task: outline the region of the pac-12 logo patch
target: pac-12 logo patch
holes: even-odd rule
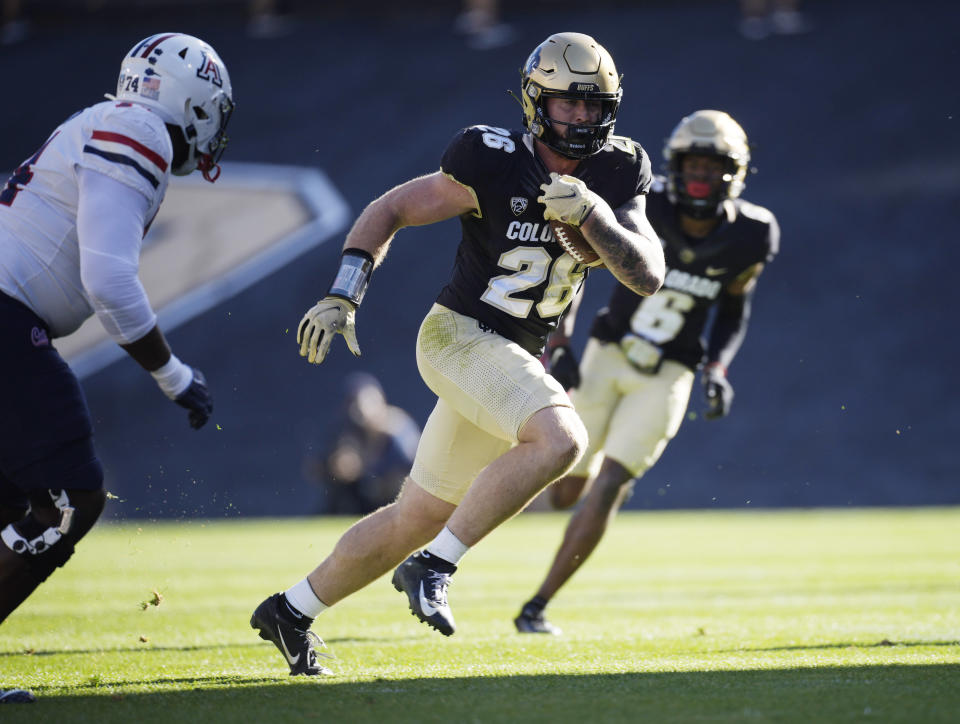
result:
[[[526,209],[528,205],[528,199],[524,197],[512,197],[510,200],[510,207],[515,216],[520,216]]]

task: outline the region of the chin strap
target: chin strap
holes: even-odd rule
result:
[[[209,154],[203,154],[198,158],[197,167],[202,173],[204,179],[212,183],[218,179],[221,173],[221,167],[217,164],[213,163],[212,158]]]

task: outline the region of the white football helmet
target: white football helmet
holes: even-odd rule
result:
[[[696,218],[708,218],[720,212],[720,207],[725,200],[739,197],[745,186],[745,179],[749,169],[750,152],[746,134],[742,127],[727,113],[715,110],[698,110],[680,121],[668,139],[663,150],[668,173],[667,187],[669,198],[680,206],[685,213]],[[708,197],[694,197],[687,193],[685,182],[681,173],[682,159],[685,154],[714,155],[723,158],[725,166],[722,185]]]
[[[177,175],[186,175],[199,168],[208,181],[215,181],[220,172],[218,163],[227,144],[225,129],[234,108],[230,79],[225,65],[212,47],[196,37],[178,33],[163,33],[150,36],[135,45],[122,61],[115,99],[133,102],[149,107],[160,115],[166,123],[180,128],[189,150],[186,160],[170,170]]]

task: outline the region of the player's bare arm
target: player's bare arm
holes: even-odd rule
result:
[[[638,195],[614,211],[605,203],[597,203],[581,228],[583,234],[600,256],[607,268],[621,283],[639,295],[646,296],[652,295],[662,286],[665,275],[665,263],[661,245],[645,214],[645,196]]]
[[[541,185],[542,194],[537,201],[545,206],[544,218],[549,221],[558,221],[579,228],[606,266],[622,284],[639,295],[646,296],[652,295],[662,286],[665,275],[665,262],[662,248],[655,233],[645,216],[645,198],[638,194],[614,212],[602,197],[588,188],[582,180],[573,176],[550,173],[550,181]]]
[[[159,369],[169,361],[172,353],[170,348],[162,332],[158,326],[154,326],[148,333],[141,338],[127,344],[120,345],[144,370],[151,372]]]
[[[439,171],[411,180],[392,189],[368,205],[355,222],[345,240],[340,266],[327,295],[305,313],[298,326],[297,341],[300,346],[300,355],[306,357],[310,363],[319,364],[325,359],[336,334],[342,334],[351,352],[357,357],[361,354],[355,331],[355,312],[365,294],[373,269],[383,261],[395,233],[404,227],[427,225],[477,210],[477,200],[472,190]]]
[[[375,268],[381,263],[396,232],[405,227],[427,225],[477,210],[477,200],[472,190],[439,171],[431,174],[413,179],[395,187],[368,205],[355,222],[345,240],[344,249],[361,249],[372,256]]]

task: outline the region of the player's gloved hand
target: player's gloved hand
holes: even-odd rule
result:
[[[300,356],[306,356],[309,363],[320,364],[325,359],[336,333],[342,334],[350,351],[356,356],[360,356],[361,352],[356,339],[354,318],[356,308],[354,304],[340,297],[327,296],[306,312],[298,326],[297,341],[300,345]]]
[[[598,198],[594,192],[590,191],[582,180],[568,175],[560,175],[551,171],[550,176],[551,181],[540,186],[543,193],[537,200],[545,206],[544,219],[548,221],[555,220],[578,227],[584,223],[597,204]]]
[[[204,375],[198,369],[192,368],[192,379],[188,387],[174,399],[177,404],[189,410],[189,423],[193,429],[199,429],[205,425],[211,416],[213,408],[212,396],[207,386]]]
[[[708,408],[704,415],[707,419],[718,419],[728,414],[734,397],[734,392],[732,386],[726,377],[726,372],[722,365],[713,363],[706,366],[702,373],[702,381],[707,402]]]
[[[548,360],[549,372],[566,390],[578,387],[581,381],[578,362],[571,348],[567,345],[563,344],[553,347],[549,352]]]

